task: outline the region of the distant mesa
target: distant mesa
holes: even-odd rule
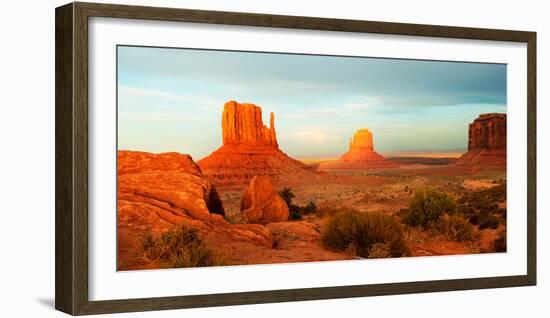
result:
[[[240,184],[249,182],[255,175],[265,175],[276,179],[283,176],[287,179],[308,177],[315,175],[314,171],[302,162],[291,158],[280,150],[278,145],[275,127],[275,118],[273,113],[270,114],[270,123],[269,128],[263,124],[261,107],[248,103],[238,103],[234,101],[228,101],[224,106],[222,114],[222,137],[223,145],[208,156],[198,161],[199,166],[204,174],[217,185]]]
[[[399,166],[395,163],[387,160],[381,155],[374,151],[373,136],[372,132],[367,127],[356,131],[352,138],[350,139],[348,152],[342,155],[338,161],[326,162],[322,162],[319,166],[319,170],[357,169],[372,169],[395,168]]]
[[[489,113],[487,114],[482,114],[469,125],[468,134],[468,151],[455,161],[456,166],[467,168],[487,167],[498,168],[506,168],[506,149],[507,141],[506,133],[507,127],[506,118],[506,114],[500,113]]]

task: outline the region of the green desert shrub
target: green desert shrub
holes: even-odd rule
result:
[[[465,219],[461,216],[457,215],[452,215],[444,214],[439,218],[437,222],[432,223],[433,228],[438,232],[447,238],[448,240],[461,242],[470,241],[473,239],[474,230],[471,224]]]
[[[505,222],[506,216],[506,208],[500,208],[499,203],[506,201],[506,184],[501,180],[499,181],[495,181],[498,185],[490,188],[469,192],[465,192],[458,201],[460,204],[457,209],[457,213],[462,215],[473,225],[478,226],[480,230],[488,228],[497,229],[501,222]]]
[[[302,219],[302,215],[300,212],[299,206],[297,206],[293,204],[292,203],[289,207],[289,220],[300,220]]]
[[[413,197],[409,203],[408,212],[403,219],[405,223],[411,226],[420,226],[426,228],[432,223],[437,221],[443,214],[453,214],[456,212],[457,204],[455,200],[449,195],[441,191],[434,189],[428,189],[416,191]]]
[[[479,221],[479,228],[480,230],[489,228],[492,229],[497,229],[500,224],[500,222],[498,218],[492,215],[481,215]]]
[[[498,203],[506,201],[506,184],[504,183],[493,187],[481,190],[469,192],[465,192],[458,201],[462,206],[466,206],[468,207],[484,213],[493,213],[499,211]]]
[[[285,187],[279,194],[287,204],[289,208],[289,220],[302,220],[303,216],[315,213],[317,211],[317,207],[315,201],[311,201],[305,206],[300,206],[293,204],[293,200],[295,196],[291,188]]]
[[[280,190],[279,194],[287,204],[290,207],[295,196],[291,189],[291,188],[285,187],[281,192]]]
[[[335,213],[327,222],[324,230],[322,234],[322,241],[325,246],[329,248],[348,252],[354,255],[366,258],[371,257],[399,257],[409,255],[409,250],[405,243],[402,229],[400,223],[395,220],[391,217],[380,213],[362,213],[356,210],[348,209],[347,211]]]
[[[158,260],[166,264],[167,266],[176,268],[181,267],[193,267],[214,266],[223,265],[223,259],[208,247],[199,236],[197,230],[182,225],[175,227],[171,230],[164,233],[159,237],[155,238],[151,235],[146,235],[142,240],[142,248],[145,254],[149,259]]]
[[[315,213],[317,210],[317,206],[315,202],[313,201],[309,201],[307,205],[303,207],[301,207],[301,213],[306,215]]]

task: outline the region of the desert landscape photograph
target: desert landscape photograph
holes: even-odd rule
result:
[[[362,57],[129,46],[117,46],[117,271],[153,269],[354,260],[408,257],[424,257],[507,252],[507,180],[506,175],[507,115],[506,64],[396,59]]]

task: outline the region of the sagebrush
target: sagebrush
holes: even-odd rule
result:
[[[322,234],[322,243],[329,248],[344,251],[360,257],[368,258],[371,257],[399,257],[409,255],[409,250],[405,242],[402,229],[401,224],[389,216],[379,213],[363,213],[356,210],[348,209],[341,212],[336,213],[328,219],[325,228]]]
[[[175,227],[171,230],[164,232],[161,236],[156,238],[149,234],[143,237],[142,242],[142,248],[146,256],[152,260],[157,260],[166,264],[167,266],[176,268],[183,267],[199,267],[224,265],[223,258],[210,249],[206,245],[200,237],[197,230],[181,225]]]
[[[470,241],[474,238],[474,230],[471,224],[465,219],[461,216],[457,215],[451,215],[445,214],[439,218],[437,222],[432,223],[433,229],[443,235],[449,240],[461,242]]]
[[[443,192],[436,189],[427,189],[425,190],[417,190],[409,203],[408,209],[405,214],[403,219],[405,223],[411,226],[418,226],[426,228],[432,225],[432,223],[437,222],[442,215],[449,214],[454,214],[457,208],[457,204],[453,197]]]

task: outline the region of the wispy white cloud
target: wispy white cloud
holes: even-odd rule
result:
[[[340,105],[333,105],[324,107],[312,108],[294,111],[287,113],[289,114],[284,115],[289,118],[297,119],[320,118],[327,118],[342,117],[357,116],[359,112],[364,111],[378,104],[380,99],[372,97],[374,98],[369,98],[369,102],[357,103],[347,103]]]
[[[118,90],[119,96],[119,101],[123,102],[131,100],[146,100],[150,105],[152,101],[156,101],[159,103],[171,102],[180,103],[184,105],[200,105],[204,107],[213,107],[220,108],[225,101],[195,94],[191,95],[174,94],[174,93],[151,89],[145,89],[137,87],[127,86],[119,86]]]
[[[289,134],[290,139],[294,141],[302,142],[306,144],[312,143],[321,144],[323,143],[339,141],[339,137],[335,136],[317,128],[309,128],[311,129],[306,129],[294,131]]]
[[[184,124],[206,122],[210,120],[209,116],[203,116],[195,114],[185,113],[156,112],[138,112],[122,111],[118,113],[119,120],[124,121],[128,121],[144,123],[146,122],[149,123],[180,124]]]

